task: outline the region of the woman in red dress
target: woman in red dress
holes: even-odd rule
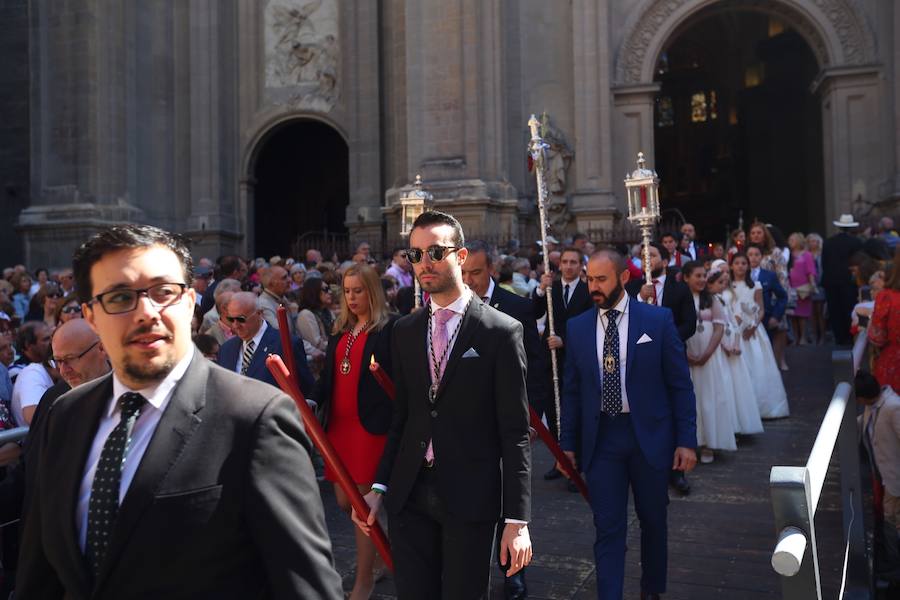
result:
[[[874,311],[867,330],[869,341],[877,348],[874,363],[873,373],[880,384],[891,386],[895,392],[900,393],[900,246],[895,252],[892,270],[883,290],[878,294],[875,300]]]
[[[391,376],[390,338],[394,319],[390,314],[377,271],[366,265],[357,264],[348,268],[343,277],[343,291],[340,311],[327,347],[323,373],[313,398],[320,402],[323,425],[330,441],[363,495],[370,491],[376,468],[383,452],[393,412],[393,403],[370,372],[369,365],[373,359]],[[370,538],[354,526],[357,550],[356,578],[350,598],[354,600],[368,600],[374,587],[376,551]],[[339,486],[335,486],[336,500],[341,509],[349,513],[351,509],[349,499]],[[326,467],[325,478],[333,483],[337,479],[333,471]]]

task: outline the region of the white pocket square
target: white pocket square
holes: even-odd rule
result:
[[[652,339],[645,333],[638,339],[637,344],[641,344],[645,343],[652,342]]]
[[[475,358],[480,357],[480,356],[475,349],[470,347],[462,356],[462,358]]]

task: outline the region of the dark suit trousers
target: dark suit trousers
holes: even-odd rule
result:
[[[665,592],[667,561],[667,541],[668,469],[655,469],[647,461],[640,449],[628,413],[611,418],[604,413],[600,417],[596,447],[590,469],[586,474],[597,537],[594,546],[599,600],[620,600],[623,596],[623,585],[626,547],[628,491],[630,486],[634,496],[636,512],[641,525],[641,560],[642,570],[641,585],[644,590],[660,594]]]
[[[854,284],[824,286],[828,311],[828,319],[837,345],[846,346],[852,345],[853,341],[850,333],[851,315],[856,302],[858,289]]]
[[[437,492],[437,467],[431,469],[422,468],[406,504],[400,512],[389,519],[390,542],[395,562],[395,584],[399,600],[476,600],[488,597],[494,533],[496,522],[475,523],[459,521],[448,514]]]

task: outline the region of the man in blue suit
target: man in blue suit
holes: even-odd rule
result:
[[[773,271],[760,268],[762,256],[762,250],[760,246],[755,244],[750,244],[746,252],[752,280],[761,284],[763,301],[764,314],[762,322],[770,336],[777,330],[785,313],[787,302],[787,292],[778,280],[777,274]]]
[[[227,369],[276,386],[274,378],[266,366],[265,359],[270,354],[282,355],[282,346],[279,331],[269,326],[263,318],[256,294],[249,292],[239,292],[234,295],[227,305],[225,320],[230,323],[236,335],[222,344],[219,351],[217,363]],[[302,341],[295,337],[292,342],[296,371],[302,392],[308,397],[314,386],[314,379],[308,367]]]
[[[683,345],[669,309],[633,301],[623,290],[630,277],[624,257],[613,250],[599,250],[588,260],[587,283],[596,308],[567,321],[567,351],[561,413],[561,447],[574,461],[577,432],[581,432],[581,471],[586,473],[597,536],[594,547],[598,595],[601,600],[621,600],[623,593],[628,491],[631,487],[641,527],[642,600],[656,599],[665,591],[667,560],[667,532],[668,476],[671,469],[691,471],[696,463],[696,414],[695,397]]]

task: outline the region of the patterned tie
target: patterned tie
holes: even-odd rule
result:
[[[250,340],[246,345],[242,357],[241,374],[246,375],[254,354],[255,344],[254,340]]]
[[[103,446],[92,484],[88,510],[88,522],[86,550],[89,563],[95,577],[98,575],[115,525],[119,504],[121,471],[127,458],[126,452],[130,444],[133,426],[146,399],[140,394],[127,392],[118,399],[121,414],[120,421],[112,431]]]
[[[447,323],[455,315],[454,311],[447,309],[438,309],[434,314],[435,325],[432,334],[432,351],[435,360],[440,361],[437,366],[439,372],[435,373],[433,363],[431,368],[433,385],[439,384],[443,375],[445,367],[449,357],[446,357],[442,362],[441,358],[443,357],[449,343],[449,337],[447,329]],[[434,460],[434,454],[432,442],[430,439],[425,454],[425,460],[428,464],[432,464]]]
[[[620,373],[619,339],[617,321],[619,311],[612,309],[606,313],[608,322],[605,332],[603,348],[602,377],[602,410],[612,417],[619,415],[622,410],[622,401]]]

